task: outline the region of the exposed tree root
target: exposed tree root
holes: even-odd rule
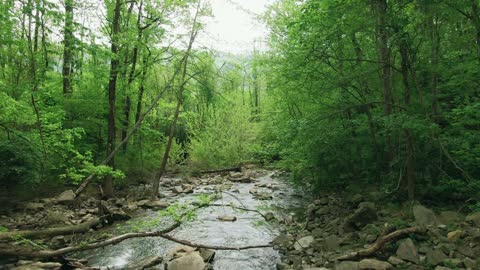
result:
[[[398,239],[403,238],[413,233],[421,233],[425,232],[425,229],[421,227],[412,227],[404,229],[395,231],[385,235],[378,238],[376,242],[367,248],[344,255],[337,258],[337,260],[341,261],[346,260],[352,260],[370,256],[377,252],[379,250],[386,244],[390,242]]]

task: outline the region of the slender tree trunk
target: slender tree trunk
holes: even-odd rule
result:
[[[180,109],[182,105],[183,101],[183,94],[187,80],[186,78],[188,62],[194,41],[198,32],[197,20],[198,18],[201,6],[201,1],[198,1],[195,16],[192,25],[190,38],[188,46],[184,56],[179,64],[182,66],[182,72],[181,76],[180,85],[177,98],[177,104],[173,121],[170,127],[169,136],[168,140],[158,175],[154,180],[152,196],[157,198],[159,194],[159,184],[162,177],[166,170],[166,166],[168,162],[170,152],[174,137],[175,128],[180,114]]]
[[[388,46],[387,12],[388,12],[387,0],[375,0],[375,5],[377,20],[376,24],[377,32],[377,37],[378,53],[381,66],[381,80],[383,89],[384,103],[384,115],[387,116],[392,114],[393,110],[392,73],[390,59],[391,50]],[[386,141],[387,148],[386,159],[388,165],[394,158],[394,154],[391,134],[386,134]]]
[[[73,29],[74,31],[73,20],[74,0],[65,0],[65,11],[64,34],[64,39],[63,66],[62,70],[63,80],[63,94],[66,95],[72,93],[72,78],[71,78],[73,67],[73,56],[72,54],[74,42]]]
[[[113,152],[115,148],[116,131],[115,122],[115,112],[116,90],[116,85],[119,68],[118,51],[119,53],[118,35],[120,31],[120,20],[121,2],[120,0],[116,0],[115,5],[112,23],[111,50],[112,56],[110,66],[110,75],[108,87],[109,115],[108,113],[108,128],[107,151],[107,155]],[[104,196],[108,198],[114,196],[113,177],[110,175],[105,178],[103,185]],[[115,169],[115,160],[113,156],[107,164],[107,165]]]
[[[477,46],[478,58],[479,64],[480,62],[480,8],[478,0],[472,0],[471,8],[472,14],[472,20],[475,28],[476,34],[476,42]]]
[[[415,197],[415,186],[414,163],[414,139],[411,130],[405,127],[404,131],[407,151],[407,161],[406,170],[408,197],[410,201],[413,201]],[[400,42],[401,69],[403,85],[404,85],[404,98],[405,108],[409,108],[410,104],[411,94],[411,89],[408,77],[409,70],[413,69],[411,66],[408,55],[408,50],[406,41],[403,38]]]
[[[437,16],[434,11],[434,13],[431,18],[430,25],[431,23],[431,61],[432,65],[431,84],[432,98],[431,111],[432,119],[436,122],[438,122],[438,115],[439,111],[438,106],[438,68],[439,56],[440,42],[440,38],[438,30],[438,20]]]

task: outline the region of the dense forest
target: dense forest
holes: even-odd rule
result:
[[[18,185],[35,186],[47,182],[80,184],[87,176],[103,184],[106,196],[113,196],[113,184],[122,185],[131,181],[159,179],[165,170],[188,170],[217,169],[245,162],[259,161],[292,171],[297,182],[318,189],[343,186],[354,183],[373,185],[391,192],[401,200],[443,197],[454,200],[473,198],[479,189],[479,168],[480,14],[478,1],[280,1],[272,5],[264,18],[270,29],[269,50],[252,52],[249,56],[227,55],[194,46],[195,36],[202,26],[202,18],[209,15],[206,6],[199,7],[198,18],[194,17],[195,1],[105,1],[106,17],[94,24],[89,15],[104,3],[84,1],[9,1],[1,2],[1,140],[0,151],[2,156],[0,182],[5,188]]]
[[[398,204],[416,201],[431,205],[454,205],[470,211],[480,211],[480,0],[274,0],[259,18],[269,30],[265,48],[253,46],[248,54],[234,54],[214,50],[199,43],[196,37],[204,30],[206,19],[213,16],[207,0],[1,0],[0,7],[0,188],[4,195],[21,191],[47,190],[51,187],[72,189],[77,197],[90,185],[99,190],[101,199],[113,198],[128,187],[143,185],[149,188],[149,198],[162,198],[159,189],[167,175],[197,176],[207,172],[226,171],[250,164],[287,173],[291,183],[315,197],[323,192],[375,190],[384,201]]]

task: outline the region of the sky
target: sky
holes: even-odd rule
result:
[[[260,50],[265,47],[265,40],[268,33],[267,28],[259,21],[255,17],[262,14],[266,11],[267,5],[274,0],[208,0],[211,5],[213,17],[206,20],[206,26],[203,32],[199,34],[197,41],[199,46],[210,48],[218,51],[236,54],[247,54],[253,52],[254,46]]]

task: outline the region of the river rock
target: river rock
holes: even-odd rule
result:
[[[294,244],[295,251],[296,250],[300,250],[304,249],[309,248],[311,244],[312,244],[314,240],[313,236],[306,236],[297,240]]]
[[[359,268],[362,269],[366,269],[383,270],[392,269],[393,267],[390,263],[382,261],[375,259],[365,259],[359,262]]]
[[[199,248],[199,250],[198,250],[201,257],[203,258],[204,262],[211,262],[214,258],[216,252],[214,250],[203,248]]]
[[[478,269],[478,265],[477,261],[474,260],[470,258],[466,257],[463,261],[464,265],[467,269]]]
[[[426,259],[428,263],[434,266],[438,265],[448,258],[443,251],[442,251],[438,249],[432,250],[431,249],[427,251],[426,255]]]
[[[371,202],[364,202],[360,203],[358,209],[354,210],[356,211],[346,219],[342,227],[344,232],[350,232],[356,229],[359,229],[372,222],[377,219],[377,215],[376,211],[375,204]]]
[[[238,219],[234,216],[222,215],[223,216],[218,216],[217,219],[221,221],[232,222],[236,221]]]
[[[203,259],[198,252],[189,252],[184,255],[169,262],[168,262],[167,266],[167,270],[204,270],[206,266]]]
[[[183,189],[181,186],[175,186],[172,188],[172,192],[176,194],[182,193]]]
[[[341,240],[338,236],[334,235],[332,235],[325,238],[324,243],[325,249],[331,251],[337,250],[339,248],[341,241]]]
[[[469,223],[476,225],[478,227],[480,227],[480,212],[474,212],[476,213],[469,214],[465,219],[466,222]]]
[[[25,209],[31,211],[40,211],[45,209],[45,208],[44,204],[40,203],[28,203],[26,204],[25,205]]]
[[[460,220],[460,216],[457,212],[453,211],[441,211],[438,217],[439,222],[440,222],[443,224],[448,225],[453,224],[459,221]]]
[[[404,261],[399,258],[394,256],[390,256],[388,259],[388,262],[393,265],[399,265],[405,263]]]
[[[273,245],[282,247],[286,247],[289,246],[292,240],[292,238],[290,235],[283,233],[282,233],[279,235],[272,241]]]
[[[415,205],[413,208],[413,214],[415,219],[415,223],[419,225],[426,226],[434,226],[438,224],[438,221],[436,216],[434,212],[431,210],[421,205]]]
[[[417,264],[420,262],[418,251],[415,245],[411,239],[409,238],[408,238],[400,242],[399,246],[396,253],[397,257],[403,260],[411,262]]]
[[[63,192],[56,198],[56,202],[57,202],[61,204],[70,204],[74,201],[75,197],[75,193],[71,190],[67,190]]]
[[[344,261],[335,265],[335,270],[359,270],[359,262],[349,261]]]
[[[461,230],[454,230],[456,231],[452,231],[447,234],[447,239],[451,242],[455,242],[459,240],[462,236],[464,232]]]
[[[162,209],[166,208],[170,206],[170,203],[166,201],[156,200],[148,200],[143,206],[143,207],[148,208],[153,208],[158,209],[158,208]]]

